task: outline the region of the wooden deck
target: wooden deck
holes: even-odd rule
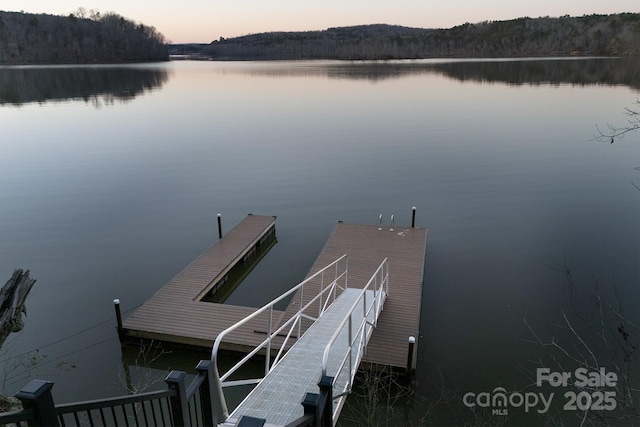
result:
[[[123,323],[125,338],[144,338],[210,348],[220,332],[254,312],[254,308],[206,302],[200,301],[213,287],[217,285],[232,268],[239,263],[275,231],[275,217],[269,216],[249,215],[169,282],[127,318]],[[264,336],[255,333],[254,329],[263,329],[268,320],[265,316],[230,335],[225,348],[242,350],[248,345],[256,346]]]
[[[344,254],[348,254],[348,287],[353,288],[363,288],[383,259],[388,257],[389,267],[389,290],[384,307],[370,341],[364,362],[401,368],[406,368],[408,349],[408,337],[413,336],[417,339],[419,335],[419,330],[427,229],[395,226],[391,232],[389,225],[380,230],[378,225],[362,225],[339,222],[309,272],[307,278]],[[287,319],[297,308],[299,298],[295,295],[282,318]],[[416,365],[418,346],[414,346],[413,369]],[[305,295],[311,295],[315,293],[310,288],[305,290]],[[309,300],[305,298],[304,304]]]

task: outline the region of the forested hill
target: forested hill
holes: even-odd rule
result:
[[[0,11],[0,64],[69,64],[92,63],[109,63],[168,60],[168,50],[163,36],[154,28],[133,22],[113,13],[101,14],[93,12],[90,18],[75,13],[68,16],[60,16]]]
[[[322,31],[264,33],[214,41],[202,52],[216,59],[360,59],[367,60],[390,59],[410,59],[444,57],[527,57],[579,55],[640,56],[640,13],[625,13],[612,15],[592,15],[579,17],[539,18],[521,18],[505,21],[492,21],[473,24],[468,23],[448,29],[422,29],[385,25],[374,25],[334,28]]]

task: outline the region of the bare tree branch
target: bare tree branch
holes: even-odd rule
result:
[[[547,267],[557,271],[564,276],[568,293],[570,310],[560,308],[561,319],[558,324],[546,337],[528,321],[526,309],[520,311],[520,317],[530,334],[530,339],[524,341],[538,345],[541,350],[538,360],[529,360],[530,364],[537,368],[543,367],[553,369],[557,372],[573,372],[576,367],[586,368],[588,372],[597,373],[606,367],[607,372],[615,373],[617,377],[615,386],[606,386],[615,393],[616,407],[609,412],[590,408],[586,410],[574,413],[576,425],[636,425],[640,417],[640,407],[638,407],[640,377],[637,372],[638,358],[637,348],[640,340],[640,328],[625,315],[622,298],[613,279],[609,290],[605,295],[601,279],[596,278],[593,290],[586,294],[565,259],[564,262],[550,262]],[[575,388],[576,393],[586,392],[590,395],[601,391],[603,386],[590,384],[580,385],[574,383],[567,386]],[[530,368],[523,365],[522,369],[530,380],[534,376]]]
[[[640,99],[635,102],[639,107],[635,108],[625,107],[625,113],[629,118],[628,123],[623,126],[615,126],[611,124],[607,124],[607,130],[603,130],[596,126],[598,134],[594,136],[594,140],[613,143],[617,139],[624,137],[628,133],[636,131],[640,129]]]

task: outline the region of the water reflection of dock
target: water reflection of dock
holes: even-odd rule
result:
[[[262,257],[273,244],[275,231],[275,217],[254,215],[248,216],[162,288],[123,322],[124,338],[141,338],[210,348],[220,332],[255,312],[255,308],[209,302],[216,289],[225,286],[225,278],[244,261],[254,265]],[[407,341],[410,336],[418,337],[426,242],[426,229],[410,226],[402,227],[350,224],[339,222],[309,272],[309,277],[344,254],[348,256],[348,287],[362,288],[383,259],[388,258],[390,290],[376,329],[372,337],[364,362],[404,368],[407,363]],[[266,313],[226,336],[222,347],[229,350],[246,351],[259,345],[265,337],[265,326],[269,321]],[[300,299],[296,294],[284,311],[274,312],[272,322],[278,324],[285,321],[295,312]],[[417,345],[411,360],[414,368],[416,360]],[[249,269],[245,269],[237,275],[244,277]],[[260,254],[252,260],[251,256],[257,249]],[[308,299],[314,293],[309,289]]]

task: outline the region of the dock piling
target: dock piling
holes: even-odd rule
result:
[[[221,219],[221,215],[219,212],[217,215],[217,218],[218,234],[220,240],[222,237],[222,228]]]
[[[412,213],[411,228],[415,228],[415,224],[416,210],[416,206],[412,207]]]
[[[411,335],[408,339],[408,344],[409,342],[407,360],[406,373],[408,377],[411,373],[412,371],[413,353],[414,353],[415,337]]]
[[[121,311],[120,306],[120,300],[116,298],[116,299],[113,300],[116,316],[117,323],[117,327],[118,335],[121,337],[123,333],[123,327]]]

